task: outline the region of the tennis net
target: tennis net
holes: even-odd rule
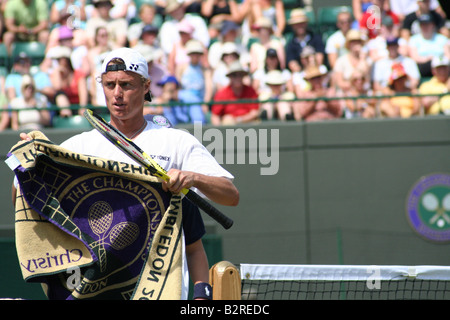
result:
[[[442,266],[392,266],[328,265],[279,265],[257,264],[241,264],[239,268],[241,283],[241,294],[242,300],[445,300],[450,299],[450,267]]]

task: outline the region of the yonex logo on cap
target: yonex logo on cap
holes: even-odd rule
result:
[[[104,72],[115,71],[119,71],[121,70],[134,72],[142,76],[146,79],[149,79],[147,62],[145,59],[138,51],[128,48],[120,48],[112,51],[107,54],[104,60],[102,65],[102,69]],[[112,60],[117,58],[123,60],[123,64],[108,65]]]

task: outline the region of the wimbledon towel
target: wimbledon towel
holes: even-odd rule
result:
[[[180,195],[172,195],[162,190],[161,181],[151,175],[145,168],[115,161],[74,153],[53,143],[42,132],[34,131],[29,134],[33,140],[28,142],[22,141],[12,147],[6,161],[15,172],[18,182],[15,212],[16,246],[23,277],[28,282],[42,282],[49,299],[181,299],[182,265],[182,199]]]

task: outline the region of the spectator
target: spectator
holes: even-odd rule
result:
[[[45,44],[47,43],[49,34],[48,23],[49,15],[47,2],[43,0],[11,0],[6,3],[5,13],[4,13],[6,30],[7,30],[3,36],[3,41],[9,53],[12,54],[12,44],[17,41],[20,42],[38,41]]]
[[[208,49],[208,61],[212,69],[214,70],[221,64],[223,48],[226,43],[233,43],[239,53],[239,57],[242,64],[244,65],[248,64],[249,60],[249,54],[247,48],[243,46],[240,40],[240,25],[232,21],[227,20],[222,23],[220,31],[220,36],[217,40],[212,43]]]
[[[259,117],[259,104],[256,102],[250,102],[246,103],[237,101],[240,100],[254,100],[258,99],[258,94],[252,87],[244,83],[244,77],[248,75],[248,71],[243,68],[239,61],[236,61],[230,65],[227,75],[230,79],[229,85],[217,91],[214,97],[214,100],[217,104],[212,105],[211,114],[211,123],[214,125],[231,125],[241,123],[248,123],[256,121]],[[219,102],[224,101],[224,103]]]
[[[300,59],[302,64],[304,67],[303,71],[296,72],[292,74],[292,84],[294,93],[297,97],[301,97],[304,92],[311,89],[310,84],[305,79],[305,73],[307,69],[311,66],[318,66],[320,71],[324,75],[322,78],[324,84],[329,83],[328,68],[323,64],[319,66],[316,59],[315,50],[312,46],[306,46],[302,51]]]
[[[286,13],[284,8],[284,4],[282,0],[258,0],[252,2],[251,11],[254,18],[254,21],[258,21],[261,17],[267,17],[273,27],[273,31],[275,36],[279,38],[283,38],[283,32],[285,31],[286,23]]]
[[[409,12],[405,17],[402,26],[401,33],[401,37],[409,41],[410,36],[420,33],[420,23],[417,18],[424,14],[429,14],[432,20],[438,31],[447,36],[447,29],[445,25],[445,21],[444,17],[435,10],[431,8],[431,0],[416,0],[417,5],[417,9]]]
[[[113,19],[124,19],[129,23],[136,15],[136,8],[135,4],[133,0],[112,0],[113,7],[111,9],[110,13],[110,17]]]
[[[189,57],[186,51],[186,46],[187,42],[193,38],[194,27],[186,20],[182,20],[177,24],[177,28],[179,36],[179,40],[173,45],[172,49],[169,54],[168,59],[168,69],[170,74],[177,75],[177,69],[176,71],[177,66],[189,63]]]
[[[369,57],[372,63],[373,63],[388,56],[388,50],[386,44],[386,39],[391,38],[398,38],[397,34],[394,30],[394,24],[392,19],[389,15],[383,18],[379,33],[377,33],[376,37],[368,40],[366,47],[367,47]],[[404,38],[399,38],[398,44],[399,48],[398,49],[400,54],[407,54],[408,51],[407,42]]]
[[[306,45],[312,46],[316,52],[316,59],[319,65],[323,64],[324,60],[325,47],[321,35],[315,34],[307,29],[308,25],[308,18],[303,9],[292,9],[290,19],[287,21],[293,30],[293,37],[286,45],[286,56],[287,66],[291,72],[301,71],[302,67],[300,60],[300,56],[303,49]]]
[[[147,25],[142,28],[142,33],[138,42],[133,48],[136,49],[141,46],[148,46],[152,47],[154,51],[153,56],[154,61],[163,64],[167,64],[167,57],[164,53],[160,45],[158,37],[159,30],[157,26],[151,25]]]
[[[369,8],[372,4],[372,1],[370,0],[352,0],[352,8],[353,14],[355,18],[355,21],[358,22],[362,19],[363,15]]]
[[[262,92],[263,90],[268,89],[267,84],[267,78],[270,72],[274,70],[279,70],[284,80],[283,90],[286,90],[292,92],[294,91],[291,72],[287,69],[282,67],[282,66],[277,50],[273,48],[268,48],[266,52],[263,66],[255,71],[252,75],[252,85],[254,89],[258,92]]]
[[[419,17],[420,32],[412,36],[409,41],[409,55],[418,65],[422,77],[432,77],[431,68],[431,62],[434,57],[438,57],[443,55],[446,53],[445,48],[448,43],[448,38],[443,35],[438,33],[430,15],[426,14]]]
[[[417,0],[390,0],[390,6],[392,11],[398,16],[401,21],[404,21],[407,15],[417,10],[418,6]],[[446,16],[444,11],[440,5],[439,0],[430,0],[430,9],[434,10],[439,13],[442,17]]]
[[[178,31],[178,23],[183,20],[189,22],[192,26],[194,31],[193,32],[192,37],[202,42],[205,47],[209,47],[210,39],[207,26],[205,21],[200,15],[186,13],[185,8],[182,3],[175,0],[168,0],[165,11],[170,17],[165,19],[160,28],[159,37],[161,47],[166,55],[169,55],[175,43],[181,40]]]
[[[201,5],[202,1],[200,0],[184,0],[183,3],[186,13],[192,13],[190,14],[200,15],[201,13]]]
[[[180,81],[181,88],[180,93],[180,97],[186,102],[192,103],[196,102],[200,103],[203,102],[207,103],[203,107],[203,113],[205,114],[209,112],[208,104],[212,98],[213,94],[212,74],[211,70],[204,61],[203,58],[206,52],[202,44],[197,40],[190,40],[186,45],[186,51],[189,57],[189,63],[179,66],[177,77]]]
[[[407,56],[400,54],[399,47],[400,38],[388,38],[386,41],[386,46],[388,53],[387,57],[379,60],[374,63],[373,70],[373,90],[378,93],[384,93],[388,92],[388,82],[390,73],[385,70],[391,70],[392,65],[399,63],[402,65],[409,78],[409,84],[412,89],[417,89],[421,76],[416,62]]]
[[[368,73],[370,69],[370,63],[368,58],[367,51],[364,46],[365,41],[362,33],[358,30],[351,30],[347,33],[346,40],[346,46],[348,53],[338,58],[334,67],[332,76],[333,82],[336,88],[344,92],[350,88],[350,78],[356,68],[366,73]]]
[[[127,37],[127,33],[128,23],[126,19],[122,18],[114,19],[110,17],[110,12],[114,4],[109,0],[93,0],[93,3],[98,15],[88,19],[86,27],[86,31],[90,47],[94,45],[95,32],[99,26],[104,26],[107,28],[109,36],[110,46],[114,48],[122,47],[126,45]]]
[[[144,27],[149,26],[153,26],[152,30],[156,31],[156,37],[158,33],[159,27],[163,20],[157,14],[156,8],[152,4],[144,3],[139,9],[139,22],[132,23],[129,27],[127,33],[127,37],[130,48],[136,46],[140,40],[143,41],[142,36],[144,33]]]
[[[8,101],[10,101],[16,97],[20,97],[22,94],[21,89],[22,77],[27,74],[31,74],[31,60],[25,52],[21,52],[18,56],[14,57],[14,62],[10,73],[7,74],[5,82],[5,90]],[[54,97],[55,91],[52,85],[48,73],[38,70],[32,74],[37,91],[41,94],[45,95],[50,102]]]
[[[435,57],[432,61],[432,71],[433,77],[429,80],[421,84],[418,91],[420,95],[435,94],[444,94],[449,92],[450,85],[449,72],[450,71],[449,60],[447,57]],[[449,114],[450,108],[450,95],[445,95],[441,97],[437,96],[424,96],[421,100],[426,114],[435,115],[443,113],[445,114]]]
[[[372,0],[373,7],[369,7],[364,13],[359,23],[360,30],[366,35],[368,39],[373,39],[379,34],[381,26],[385,17],[390,17],[393,22],[393,30],[394,36],[399,36],[400,28],[400,20],[390,8],[389,1],[387,0]]]
[[[294,120],[292,105],[292,101],[288,101],[296,99],[294,93],[283,89],[286,85],[286,80],[280,70],[273,70],[268,72],[265,82],[266,86],[259,95],[259,99],[261,102],[261,120],[272,120],[276,119],[284,121],[287,120]]]
[[[149,73],[150,79],[152,80],[150,84],[150,90],[153,97],[157,100],[162,94],[162,87],[158,85],[161,81],[169,75],[165,65],[159,63],[160,54],[158,50],[150,46],[146,45],[137,45],[134,49],[139,52],[143,55],[147,62]],[[150,107],[146,109],[149,112],[154,109]]]
[[[318,66],[309,66],[305,72],[305,79],[311,84],[311,89],[303,94],[302,98],[308,99],[296,102],[293,106],[294,108],[294,116],[296,120],[301,119],[307,121],[318,121],[334,119],[342,117],[342,100],[328,99],[326,98],[336,98],[338,95],[335,89],[325,86],[323,78],[327,75],[322,72]]]
[[[86,62],[88,66],[87,70],[89,70],[89,83],[88,87],[89,91],[90,102],[93,106],[98,107],[105,107],[106,103],[104,94],[102,86],[98,79],[102,72],[101,67],[104,59],[107,54],[112,50],[109,44],[108,39],[108,31],[106,27],[102,26],[102,27],[97,28],[95,38],[95,46],[89,49],[87,56]]]
[[[10,103],[12,109],[11,116],[11,128],[14,130],[40,130],[50,125],[51,121],[51,116],[48,107],[48,103],[45,96],[37,94],[33,78],[29,75],[24,75],[22,78],[21,89],[22,95],[13,99]]]
[[[74,47],[83,46],[87,46],[88,42],[85,29],[86,27],[86,21],[85,0],[57,0],[52,3],[50,14],[50,21],[52,26],[47,45],[47,49],[58,45],[59,41],[60,27],[67,27],[72,31],[74,40],[73,41]]]
[[[221,28],[224,22],[227,21],[234,22],[237,18],[237,6],[235,1],[221,0],[206,0],[201,3],[201,15],[206,19],[210,38],[214,39],[219,37]]]
[[[1,75],[0,80],[0,128],[0,132],[8,128],[10,124],[10,113],[11,112],[7,111],[8,107],[8,100],[6,95],[5,84],[5,77]]]
[[[325,46],[325,52],[327,56],[328,63],[331,69],[333,68],[337,58],[348,52],[347,51],[345,45],[347,32],[351,29],[353,19],[351,11],[346,10],[338,12],[336,25],[338,29],[327,38]]]
[[[393,64],[391,70],[389,81],[389,87],[390,91],[386,93],[393,96],[390,98],[382,99],[380,103],[380,110],[383,115],[391,118],[395,117],[408,118],[414,115],[419,115],[420,109],[420,100],[416,97],[409,96],[417,92],[408,86],[408,76],[401,64]]]
[[[86,0],[56,0],[51,3],[49,18],[50,23],[55,27],[66,23],[62,22],[72,16],[70,23],[74,23],[76,25],[70,25],[70,27],[84,29],[86,20]]]
[[[272,23],[269,18],[264,17],[260,17],[256,22],[254,28],[258,30],[258,34],[257,41],[253,42],[250,47],[250,73],[253,74],[256,70],[264,67],[266,57],[266,53],[269,48],[272,48],[276,50],[277,55],[281,68],[284,69],[286,68],[286,59],[285,54],[284,45],[283,41],[279,38],[273,36]]]
[[[373,95],[373,92],[371,88],[369,83],[367,74],[362,72],[359,70],[355,70],[350,78],[351,88],[345,92],[345,96],[352,99],[345,99],[344,112],[344,117],[348,119],[351,118],[374,118],[377,114],[376,107],[377,99],[366,98]],[[354,98],[356,97],[362,97],[360,98]]]
[[[188,105],[189,101],[185,101],[183,96],[180,93],[180,84],[175,76],[169,75],[158,83],[162,88],[162,94],[157,101],[160,104],[170,104],[163,107],[163,114],[174,127],[178,124],[201,122],[204,123],[205,117],[201,105]]]
[[[236,61],[238,61],[242,64],[240,60],[240,53],[236,44],[232,42],[226,42],[222,47],[221,59],[220,63],[217,68],[213,72],[213,79],[214,91],[218,91],[229,84],[230,79],[227,75],[230,65]],[[246,84],[250,84],[250,80],[248,76],[246,76]]]
[[[70,48],[60,47],[59,48],[58,52],[54,52],[53,58],[57,61],[57,66],[51,72],[50,77],[53,87],[56,91],[55,98],[55,103],[59,109],[58,116],[67,117],[77,114],[82,114],[88,102],[88,93],[86,75],[79,69],[74,71],[70,58]],[[79,110],[70,110],[74,106],[79,106]]]
[[[71,51],[70,59],[74,69],[82,69],[88,75],[90,71],[89,69],[89,65],[87,62],[88,48],[83,44],[77,45],[74,39],[74,35],[73,30],[66,26],[67,25],[63,25],[51,31],[57,31],[58,37],[58,42],[51,46],[47,48],[46,56],[41,64],[41,69],[46,72],[50,72],[50,69],[55,66],[56,62],[52,59],[53,50],[57,50],[61,47],[69,48]]]

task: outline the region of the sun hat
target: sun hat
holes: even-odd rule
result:
[[[240,25],[234,22],[229,20],[225,20],[222,24],[220,30],[221,35],[223,36],[227,34],[228,32],[233,31],[238,31],[240,27]]]
[[[388,84],[391,86],[394,82],[395,81],[402,78],[407,76],[407,74],[402,64],[400,63],[394,63],[391,68],[391,72],[390,76],[388,80]]]
[[[48,57],[52,59],[69,58],[71,57],[72,51],[69,47],[65,46],[56,46],[52,48],[51,48],[48,53]]]
[[[254,28],[257,29],[266,28],[271,30],[271,31],[273,30],[273,26],[272,21],[268,18],[264,16],[262,16],[257,19],[254,25]]]
[[[137,51],[129,48],[124,47],[113,50],[109,53],[105,58],[102,65],[102,72],[105,73],[109,71],[128,71],[136,73],[140,75],[146,79],[149,79],[148,68],[147,62],[143,55]],[[108,66],[109,62],[115,58],[119,58],[123,60],[125,64],[119,64]]]
[[[231,63],[228,69],[226,76],[230,76],[232,74],[239,73],[248,74],[248,70],[245,69],[239,61],[233,61],[235,62]]]
[[[187,54],[198,53],[203,54],[204,52],[204,48],[201,42],[197,40],[193,39],[191,40],[189,40],[186,44],[186,52]]]
[[[346,37],[345,47],[348,49],[349,45],[351,41],[360,41],[364,44],[365,40],[364,36],[360,30],[352,29],[347,32]]]
[[[73,31],[69,28],[67,26],[63,25],[64,26],[60,26],[58,32],[59,30],[59,40],[72,39],[74,38],[73,33]]]
[[[288,24],[290,25],[309,21],[308,17],[305,11],[306,10],[304,10],[300,8],[296,8],[298,9],[293,9],[291,12],[290,19],[289,17]]]
[[[286,81],[281,71],[279,70],[272,70],[267,73],[265,83],[269,85],[282,85],[286,83]]]
[[[315,65],[310,65],[305,71],[304,79],[307,80],[311,80],[311,79],[323,76],[324,74],[320,69],[319,67]]]
[[[159,86],[163,86],[168,83],[172,83],[176,84],[177,87],[179,87],[179,82],[175,76],[171,75],[166,75],[156,84]]]
[[[188,33],[186,34],[191,34],[194,32],[194,28],[190,22],[185,19],[183,19],[177,24],[177,28],[179,32]]]
[[[237,46],[234,42],[225,42],[222,46],[221,50],[221,54],[222,58],[225,54],[232,54],[234,53],[239,55],[239,50]]]

